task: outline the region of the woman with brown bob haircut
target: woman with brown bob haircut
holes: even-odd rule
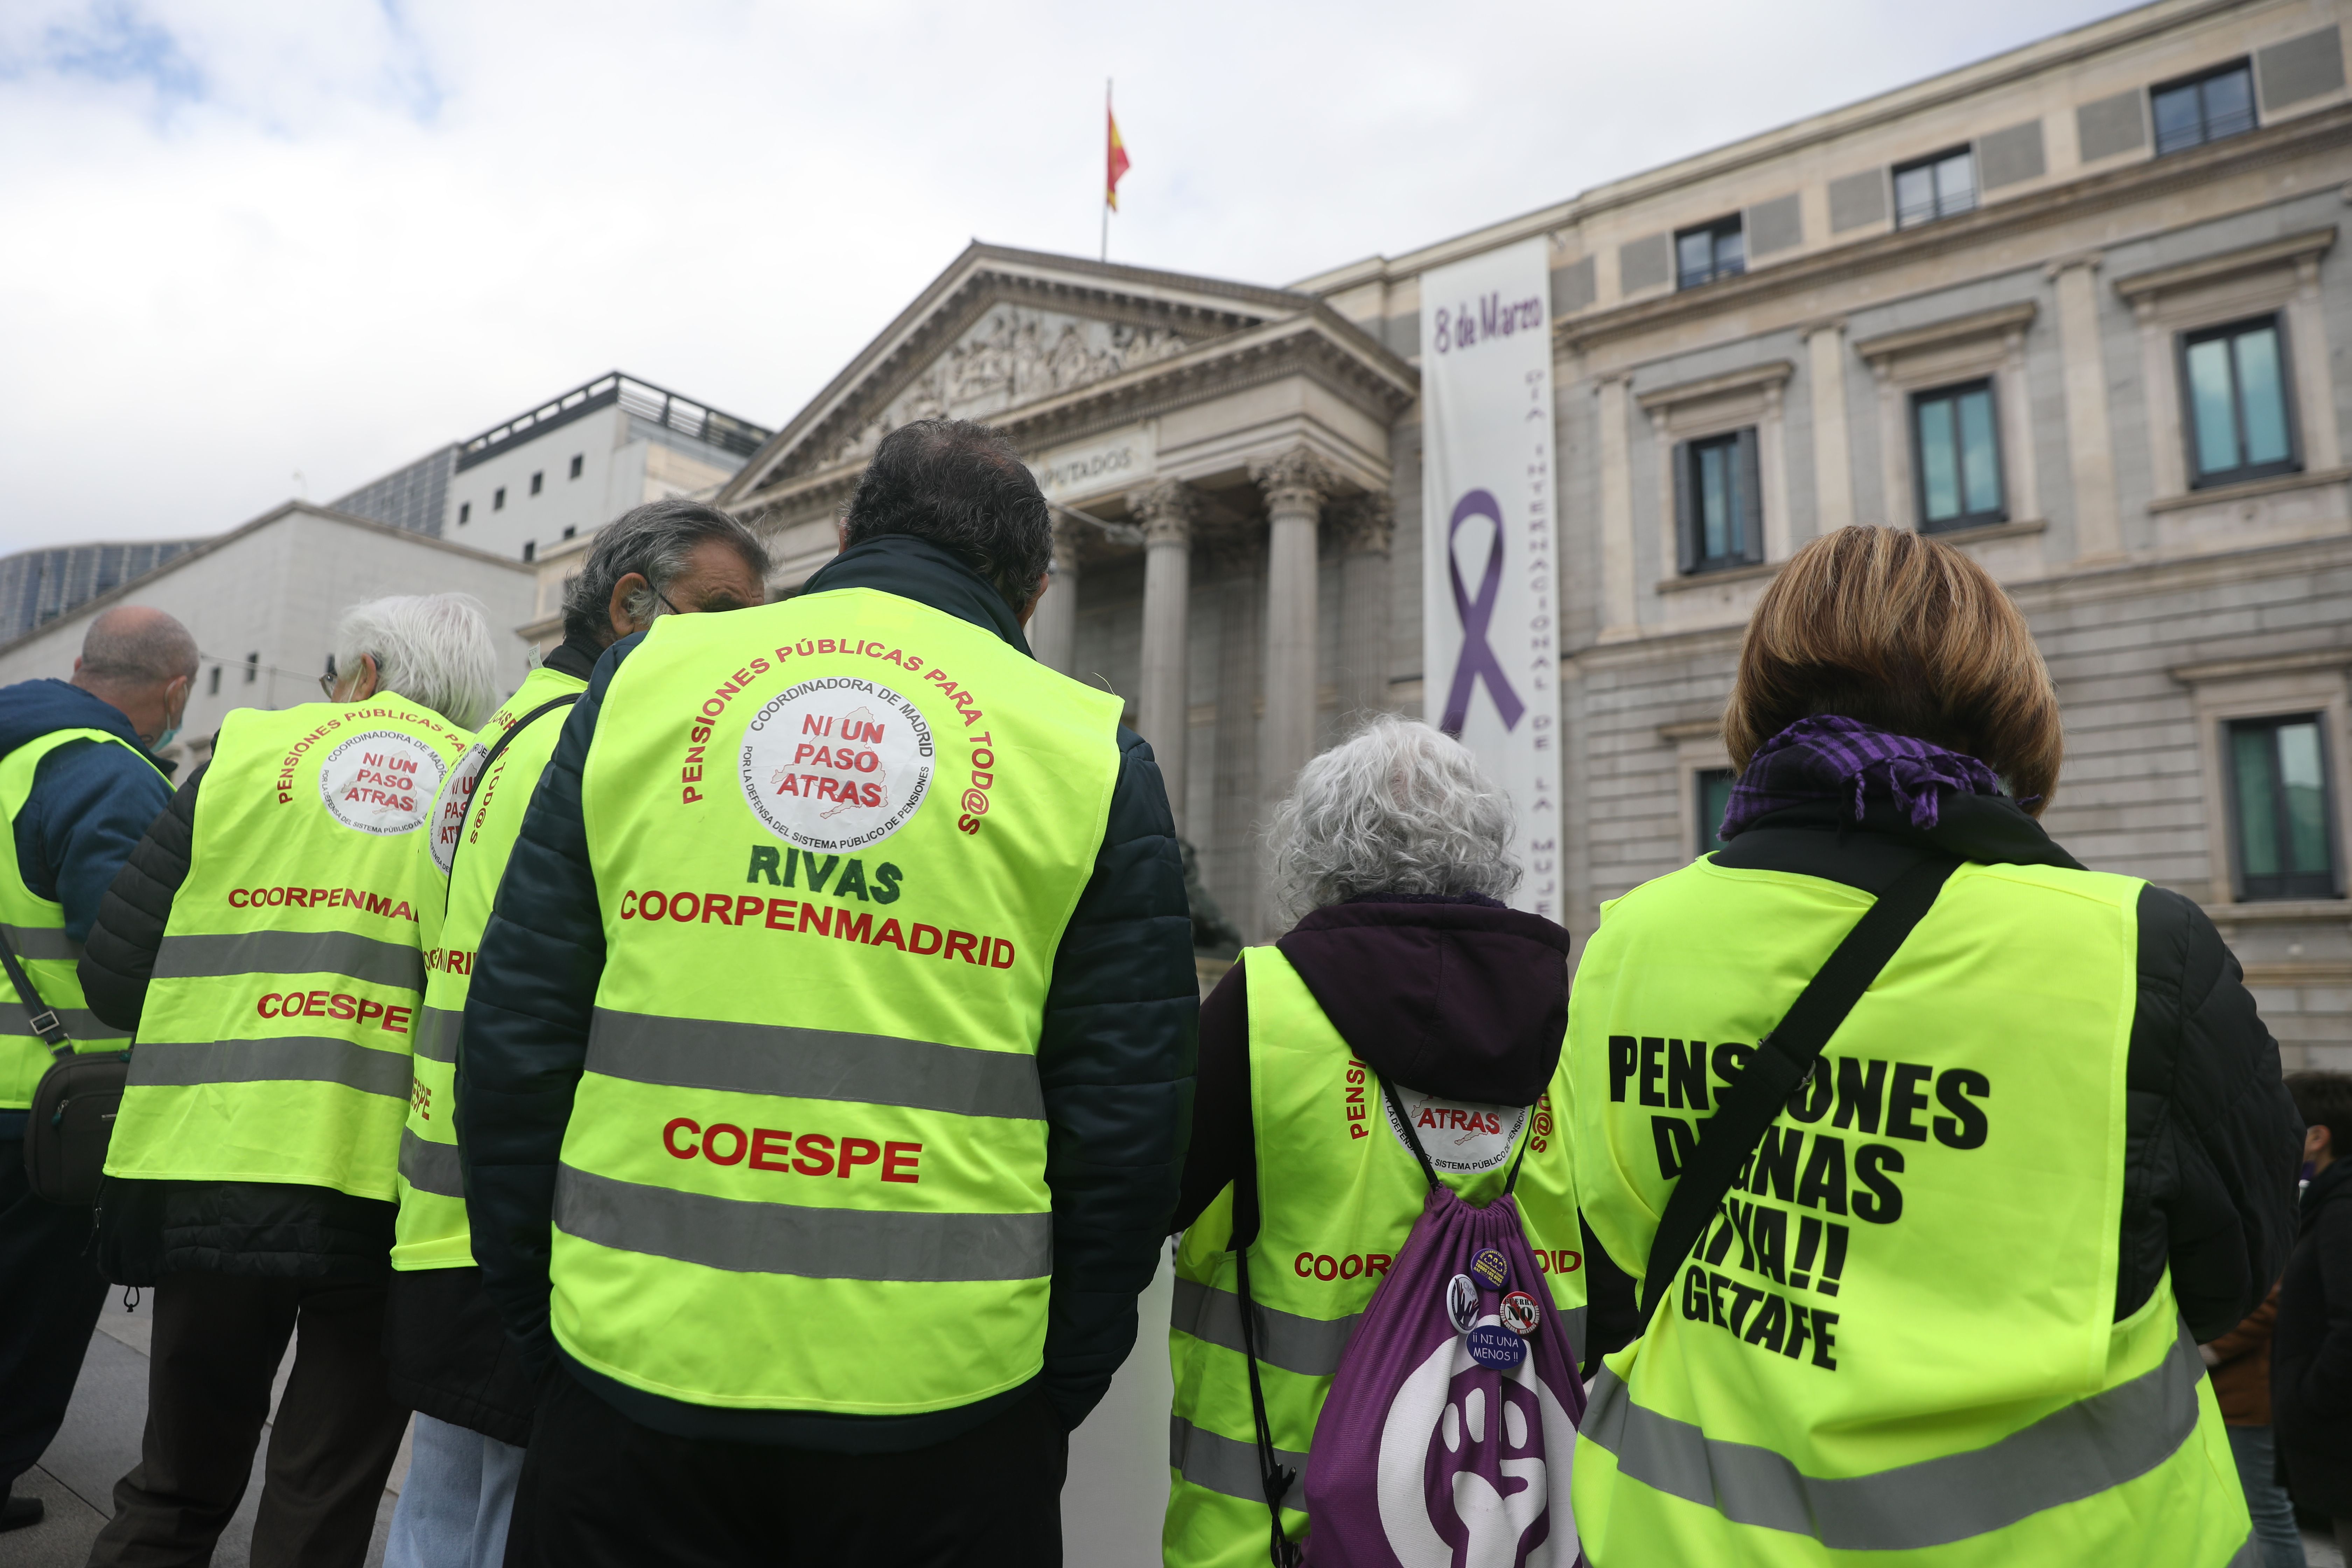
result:
[[[1720,831],[1727,847],[1606,904],[1574,978],[1567,1046],[1579,1198],[1594,1237],[1653,1303],[1639,1337],[1607,1358],[1592,1386],[1573,1487],[1583,1550],[1594,1568],[1695,1563],[1830,1563],[1832,1552],[1962,1553],[1968,1561],[2211,1565],[2256,1561],[2234,1459],[2195,1345],[2223,1334],[2265,1298],[2291,1245],[2301,1127],[2239,967],[2198,905],[2174,890],[2083,867],[2037,821],[2058,788],[2063,722],[2053,682],[2021,612],[1967,554],[1905,530],[1853,527],[1805,544],[1761,595],[1745,637],[1723,734],[1738,773]],[[1883,897],[1894,934],[1857,961],[1878,921],[1830,961]],[[1669,1234],[1652,1253],[1679,1183],[1696,1181]],[[1837,978],[1852,1005],[1803,1022]]]

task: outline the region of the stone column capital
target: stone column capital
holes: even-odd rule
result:
[[[1333,521],[1334,530],[1345,552],[1385,556],[1391,552],[1395,520],[1394,499],[1385,491],[1370,491],[1355,497],[1337,509]]]
[[[1195,522],[1202,510],[1202,496],[1192,486],[1181,480],[1164,480],[1129,492],[1126,498],[1129,512],[1144,532],[1147,548],[1161,544],[1189,545]]]
[[[1336,491],[1340,481],[1335,469],[1315,451],[1302,444],[1273,456],[1250,461],[1249,475],[1264,492],[1269,512],[1318,512],[1323,499]]]
[[[1082,531],[1085,526],[1067,517],[1056,513],[1051,524],[1053,570],[1058,574],[1075,569],[1078,563],[1084,537]]]

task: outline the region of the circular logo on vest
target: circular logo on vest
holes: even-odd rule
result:
[[[377,836],[395,836],[411,832],[423,824],[446,770],[441,754],[421,740],[396,731],[376,731],[352,736],[336,746],[321,765],[319,783],[322,800],[332,816],[344,826]]]
[[[1498,1168],[1510,1157],[1528,1114],[1528,1108],[1447,1100],[1399,1086],[1396,1097],[1412,1121],[1423,1149],[1436,1170],[1456,1174],[1477,1173]],[[1400,1146],[1412,1149],[1392,1105],[1388,1110],[1388,1122]]]
[[[833,853],[866,847],[889,837],[909,821],[927,795],[935,765],[931,729],[912,700],[872,680],[849,677],[821,677],[801,682],[770,700],[752,718],[745,732],[740,761],[740,785],[752,812],[781,839],[802,849]]]
[[[436,865],[445,877],[450,873],[462,831],[470,813],[473,798],[488,750],[478,742],[468,746],[448,774],[433,801],[431,850]]]

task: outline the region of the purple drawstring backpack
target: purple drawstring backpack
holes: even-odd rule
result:
[[[1571,1346],[1522,1233],[1514,1188],[1525,1142],[1499,1196],[1485,1209],[1470,1205],[1440,1181],[1391,1085],[1381,1086],[1430,1185],[1423,1212],[1345,1349],[1313,1433],[1303,1491],[1311,1528],[1290,1561],[1315,1568],[1569,1568],[1582,1562],[1570,1504],[1570,1460],[1586,1399]]]

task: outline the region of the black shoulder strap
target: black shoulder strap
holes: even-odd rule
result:
[[[475,776],[478,790],[509,744],[533,721],[559,709],[568,707],[576,701],[583,693],[571,691],[554,698],[526,713],[506,731],[488,751]],[[454,868],[456,856],[466,837],[462,830],[451,851],[451,885],[454,886]],[[467,816],[473,815],[469,800]]]
[[[27,1009],[29,1026],[51,1051],[61,1058],[71,1052],[71,1041],[58,1015],[42,1001],[4,934],[0,934],[0,963],[22,1005]]]
[[[1639,1322],[1646,1328],[1660,1300],[1668,1294],[1683,1258],[1696,1245],[1754,1148],[1798,1086],[1809,1080],[1825,1045],[1934,902],[1958,861],[1940,856],[1923,861],[1898,878],[1850,931],[1780,1022],[1760,1042],[1738,1077],[1724,1089],[1670,1195],[1647,1259]]]

